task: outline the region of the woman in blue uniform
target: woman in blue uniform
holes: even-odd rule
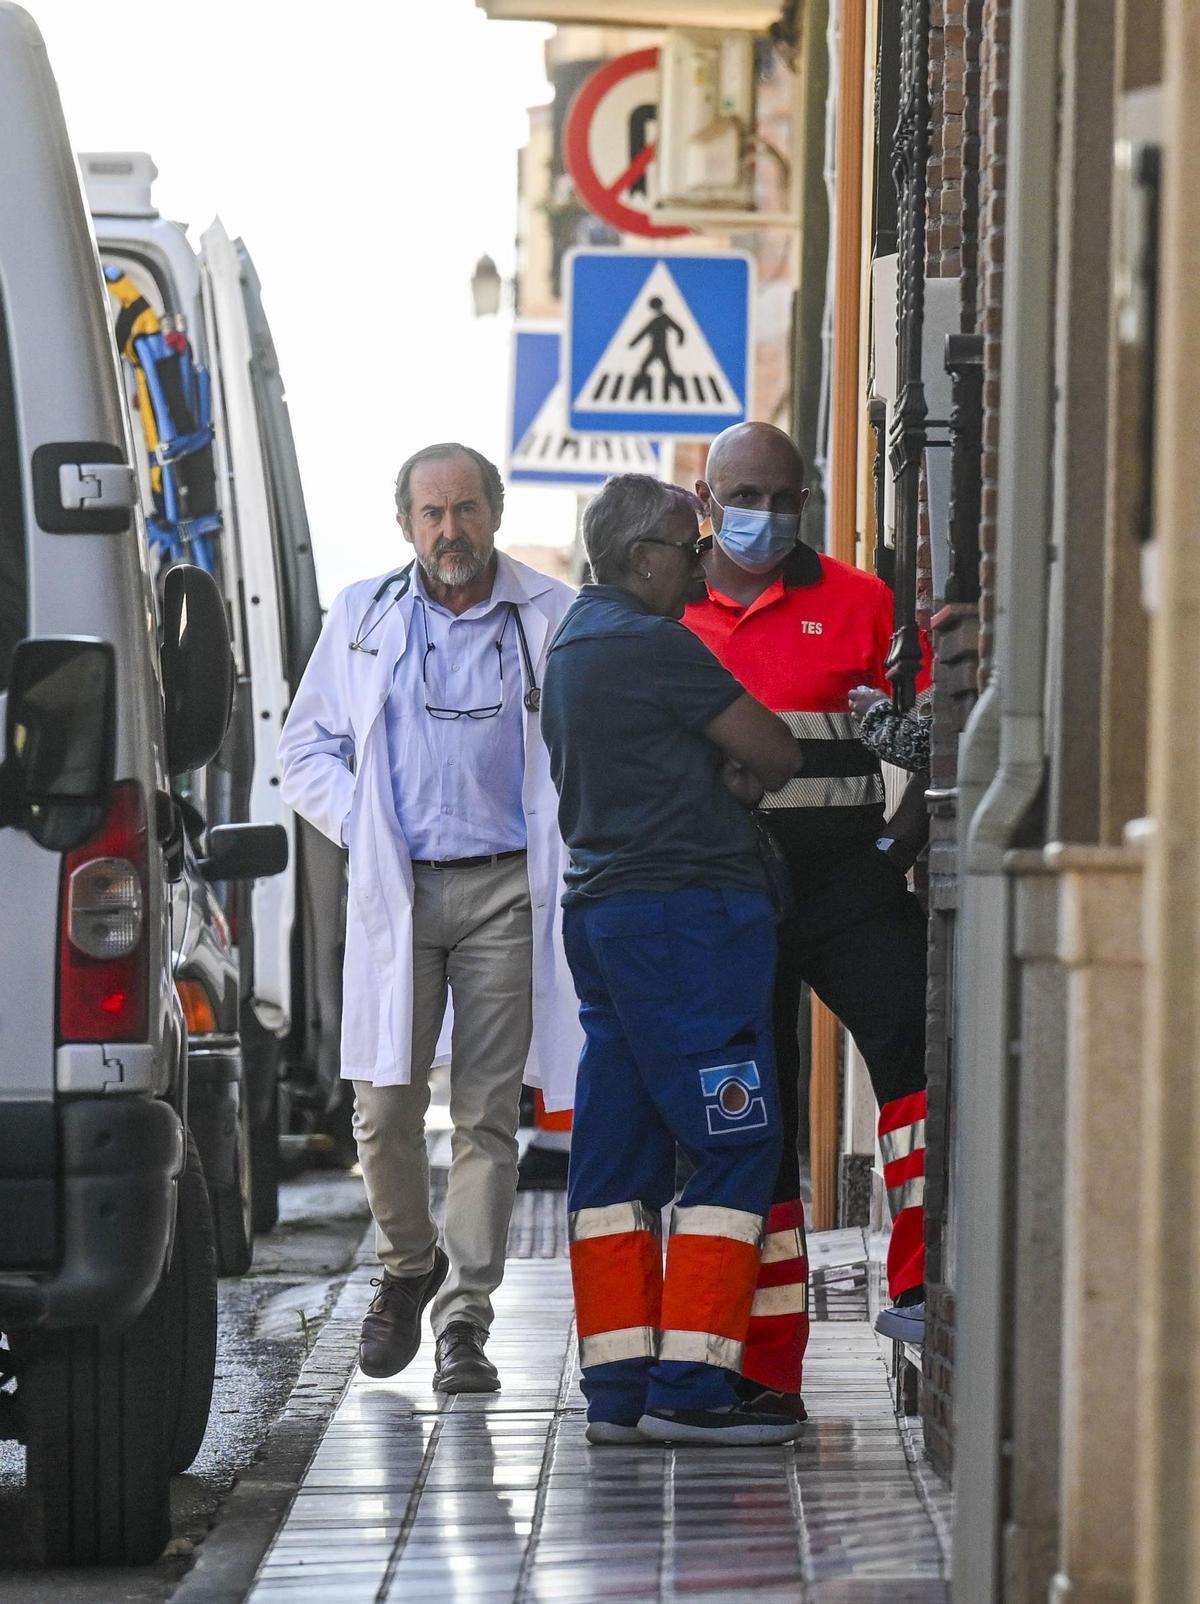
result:
[[[625,474],[610,481],[584,512],[584,539],[595,580],[573,602],[551,647],[544,678],[542,720],[569,858],[563,932],[584,1026],[568,1193],[573,1281],[591,1442],[781,1443],[798,1434],[795,1420],[741,1405],[735,1386],[757,1278],[763,1226],[779,1154],[780,1134],[770,1019],[775,957],[774,923],[751,805],[799,771],[800,750],[783,721],[759,704],[678,619],[703,583],[695,497],[646,476]],[[673,1195],[677,1143],[695,1167],[673,1210],[664,1276],[660,1214]]]

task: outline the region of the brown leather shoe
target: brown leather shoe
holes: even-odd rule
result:
[[[384,1270],[381,1278],[371,1283],[379,1288],[363,1321],[360,1338],[359,1365],[364,1374],[375,1379],[390,1377],[402,1371],[412,1360],[420,1345],[421,1321],[424,1310],[445,1279],[449,1268],[449,1261],[443,1250],[437,1247],[433,1267],[422,1276],[394,1277]]]
[[[455,1321],[449,1324],[436,1341],[436,1367],[433,1382],[434,1389],[449,1393],[488,1393],[501,1389],[497,1370],[482,1352],[488,1334],[471,1322]]]

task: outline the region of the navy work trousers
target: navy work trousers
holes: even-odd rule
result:
[[[564,922],[566,952],[579,996],[585,1039],[577,1088],[568,1193],[572,1265],[584,1387],[591,1418],[633,1423],[646,1408],[711,1408],[731,1405],[757,1277],[763,1226],[780,1157],[780,1125],[771,1021],[777,937],[766,895],[733,888],[690,888],[667,893],[629,893],[567,907]],[[664,1276],[660,1217],[674,1194],[677,1143],[695,1167],[673,1209]]]

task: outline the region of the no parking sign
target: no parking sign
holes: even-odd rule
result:
[[[564,130],[564,157],[581,202],[597,216],[620,231],[655,238],[677,237],[691,232],[684,227],[659,225],[653,221],[659,85],[659,50],[649,49],[627,54],[605,64],[583,83],[571,106]]]

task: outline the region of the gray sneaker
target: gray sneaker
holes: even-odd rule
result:
[[[647,1411],[639,1420],[638,1429],[644,1439],[664,1444],[727,1445],[733,1446],[782,1444],[796,1439],[802,1434],[803,1426],[799,1421],[785,1416],[735,1405],[727,1408],[686,1410],[655,1409]]]
[[[608,1421],[597,1420],[588,1422],[585,1432],[585,1437],[588,1443],[595,1446],[629,1446],[642,1445],[646,1442],[637,1425],[631,1425]]]
[[[924,1301],[904,1307],[892,1306],[881,1311],[875,1323],[875,1330],[885,1337],[915,1346],[923,1345],[925,1330],[925,1306]]]

